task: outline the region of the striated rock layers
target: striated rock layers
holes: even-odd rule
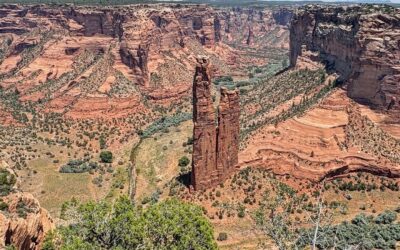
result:
[[[249,57],[239,51],[242,46],[257,49],[270,48],[287,49],[289,39],[287,10],[264,8],[220,8],[199,4],[141,4],[118,6],[12,5],[0,5],[0,87],[6,90],[18,87],[21,102],[34,102],[36,108],[48,113],[55,112],[74,119],[87,118],[111,119],[124,117],[134,114],[148,115],[150,111],[143,99],[162,105],[189,99],[194,67],[196,63],[195,57],[200,54],[209,56],[214,66],[215,75],[247,76],[247,65],[265,65],[266,58]],[[4,115],[0,114],[0,120],[5,120]]]
[[[378,6],[367,5],[363,6],[333,7],[307,6],[299,10],[293,17],[290,30],[290,55],[291,65],[295,66],[299,56],[305,55],[304,51],[311,51],[317,60],[324,62],[328,69],[335,71],[340,74],[342,80],[348,83],[347,95],[357,101],[387,109],[399,110],[400,90],[400,10],[386,6]]]
[[[193,137],[194,141],[193,146],[193,157],[192,162],[193,166],[192,173],[192,184],[195,190],[205,189],[216,185],[220,183],[233,172],[238,162],[239,138],[239,118],[240,114],[239,103],[239,92],[236,90],[229,90],[225,88],[221,88],[221,93],[218,117],[218,125],[216,128],[215,111],[211,94],[211,88],[212,84],[210,75],[209,62],[205,56],[197,59],[196,73],[194,77],[193,92],[193,114],[194,128]]]

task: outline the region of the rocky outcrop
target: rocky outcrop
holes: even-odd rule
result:
[[[317,52],[313,59],[321,61],[330,69],[340,74],[341,80],[346,82],[348,87],[348,96],[358,101],[387,109],[393,99],[399,100],[400,96],[400,46],[400,10],[387,6],[376,6],[367,5],[363,6],[335,7],[307,6],[295,13],[292,21],[290,31],[290,57],[291,65],[295,66],[299,56],[303,56],[305,51]],[[400,109],[400,105],[392,105],[392,109]]]
[[[36,250],[41,249],[41,245],[47,232],[54,228],[54,223],[48,212],[40,206],[39,202],[31,194],[18,191],[19,183],[16,178],[16,174],[12,170],[8,168],[7,163],[0,163],[0,174],[1,178],[0,185],[1,189],[0,198],[0,250],[11,245],[17,249]]]
[[[201,4],[196,5],[174,4],[137,4],[122,6],[106,6],[14,5],[0,5],[0,34],[0,50],[0,86],[6,89],[18,85],[21,101],[42,102],[34,107],[48,112],[62,113],[67,117],[77,118],[90,116],[93,110],[102,118],[108,119],[120,113],[121,96],[136,100],[146,100],[164,105],[188,100],[192,83],[192,75],[196,62],[195,57],[200,54],[209,56],[213,63],[215,75],[248,77],[248,65],[262,65],[268,62],[266,58],[251,57],[239,52],[243,46],[256,50],[263,50],[268,47],[286,49],[288,42],[288,28],[283,21],[272,17],[273,10],[266,8],[235,8],[223,7],[219,8]],[[138,114],[140,110],[135,103],[127,114]],[[149,107],[139,106],[146,113],[152,112]],[[95,103],[110,104],[95,107]],[[115,108],[108,108],[115,104]]]
[[[202,57],[197,59],[197,63],[193,87],[193,115],[194,127],[193,138],[192,179],[192,185],[196,191],[214,186],[220,183],[233,172],[238,162],[239,136],[239,118],[240,114],[239,97],[239,92],[236,90],[230,91],[224,88],[221,89],[221,98],[219,106],[218,125],[216,128],[215,111],[211,94],[211,78],[208,58]]]
[[[13,245],[18,249],[35,250],[39,250],[47,232],[55,227],[51,218],[47,210],[41,208],[39,203],[30,193],[15,193],[3,199],[8,203],[8,214],[0,213],[0,249],[8,245]]]

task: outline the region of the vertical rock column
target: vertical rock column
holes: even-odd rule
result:
[[[193,86],[193,122],[194,120],[192,170],[191,183],[195,190],[201,190],[216,186],[224,181],[235,169],[238,162],[239,140],[239,121],[240,111],[239,94],[238,90],[229,90],[223,87],[221,89],[221,95],[219,107],[218,122],[218,127],[216,127],[215,112],[211,95],[211,80],[209,70],[209,63],[207,58],[203,57],[197,59],[197,63]]]
[[[239,131],[240,127],[239,122],[240,113],[239,92],[237,89],[233,90],[229,90],[223,87],[222,87],[219,107],[218,120],[217,147],[217,168],[220,182],[224,181],[235,169],[235,167],[238,163],[239,139]]]
[[[212,186],[212,184],[218,181],[218,174],[216,168],[216,142],[217,138],[216,133],[215,116],[215,112],[211,95],[211,81],[208,58],[202,57],[197,59],[197,62],[193,85],[193,119],[194,125],[193,140],[193,152],[192,165],[193,163],[191,182],[195,190],[204,189]]]

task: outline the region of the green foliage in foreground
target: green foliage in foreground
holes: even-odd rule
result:
[[[350,222],[344,222],[338,225],[327,228],[327,227],[321,228],[320,238],[318,239],[317,244],[318,249],[331,249],[336,245],[335,249],[350,249],[350,247],[357,247],[357,249],[396,249],[396,242],[400,241],[400,224],[395,222],[398,215],[392,211],[385,211],[376,217],[359,214]],[[299,245],[307,246],[308,241],[304,241]],[[311,232],[305,232],[303,236],[308,234]],[[304,239],[308,237],[300,237]]]
[[[81,205],[72,202],[72,207],[66,209],[64,217],[68,219],[72,222],[69,226],[59,228],[47,236],[43,248],[44,250],[61,249],[69,250],[76,249],[189,249],[209,250],[218,249],[214,240],[212,227],[208,221],[203,215],[202,209],[197,206],[181,202],[175,199],[165,201],[151,205],[143,209],[134,206],[127,197],[121,197],[112,204],[102,201],[97,203],[91,202]]]

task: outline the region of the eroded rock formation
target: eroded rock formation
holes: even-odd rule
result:
[[[220,183],[233,172],[238,162],[239,136],[239,118],[240,114],[239,103],[239,92],[236,90],[229,90],[225,88],[221,88],[221,95],[219,107],[218,124],[216,128],[216,115],[211,94],[211,87],[212,85],[208,59],[205,57],[198,57],[193,87],[193,114],[194,128],[193,137],[194,141],[193,145],[192,174],[192,184],[195,190],[205,189],[216,185]]]
[[[229,90],[223,87],[221,89],[220,102],[218,112],[218,123],[217,146],[217,168],[219,176],[219,179],[224,180],[233,170],[238,163],[240,123],[239,122],[240,115],[239,90]]]
[[[194,128],[193,137],[194,141],[193,148],[193,159],[192,184],[196,190],[197,189],[213,185],[218,179],[218,175],[216,167],[216,139],[217,141],[215,125],[215,112],[211,95],[211,82],[209,68],[209,61],[205,58],[200,58],[196,67],[196,72],[194,77],[193,94],[193,114]]]
[[[295,66],[299,56],[303,56],[305,50],[314,52],[315,59],[324,62],[328,69],[338,72],[342,80],[348,83],[348,96],[358,101],[367,103],[387,109],[392,99],[400,99],[400,70],[399,66],[400,58],[400,13],[398,9],[387,6],[377,6],[368,5],[364,6],[332,7],[308,6],[299,10],[293,18],[290,30],[290,55],[291,65]],[[389,108],[400,110],[400,105],[396,104]]]
[[[0,86],[7,90],[17,84],[20,92],[20,101],[40,101],[44,112],[56,112],[75,119],[83,118],[94,113],[97,118],[120,118],[133,113],[141,113],[147,116],[150,111],[142,102],[143,97],[158,104],[168,104],[175,101],[189,98],[196,55],[208,55],[214,66],[216,76],[247,76],[247,65],[264,65],[267,59],[248,57],[239,52],[239,47],[244,46],[259,49],[270,47],[282,49],[288,47],[288,23],[279,9],[274,10],[266,8],[218,8],[200,4],[196,5],[155,4],[145,5],[133,5],[105,7],[91,6],[29,5],[0,5],[0,79]],[[275,39],[269,39],[273,32]]]
[[[49,230],[54,229],[54,224],[52,219],[47,211],[41,207],[38,201],[32,194],[18,191],[19,182],[17,181],[15,173],[10,169],[6,163],[0,161],[0,170],[3,178],[5,175],[7,179],[6,184],[2,182],[2,192],[0,195],[0,203],[2,207],[0,211],[0,249],[3,249],[7,246],[12,245],[17,249],[32,250],[36,250],[40,249],[46,234]],[[9,183],[9,187],[5,186]],[[9,173],[6,175],[3,173]]]

